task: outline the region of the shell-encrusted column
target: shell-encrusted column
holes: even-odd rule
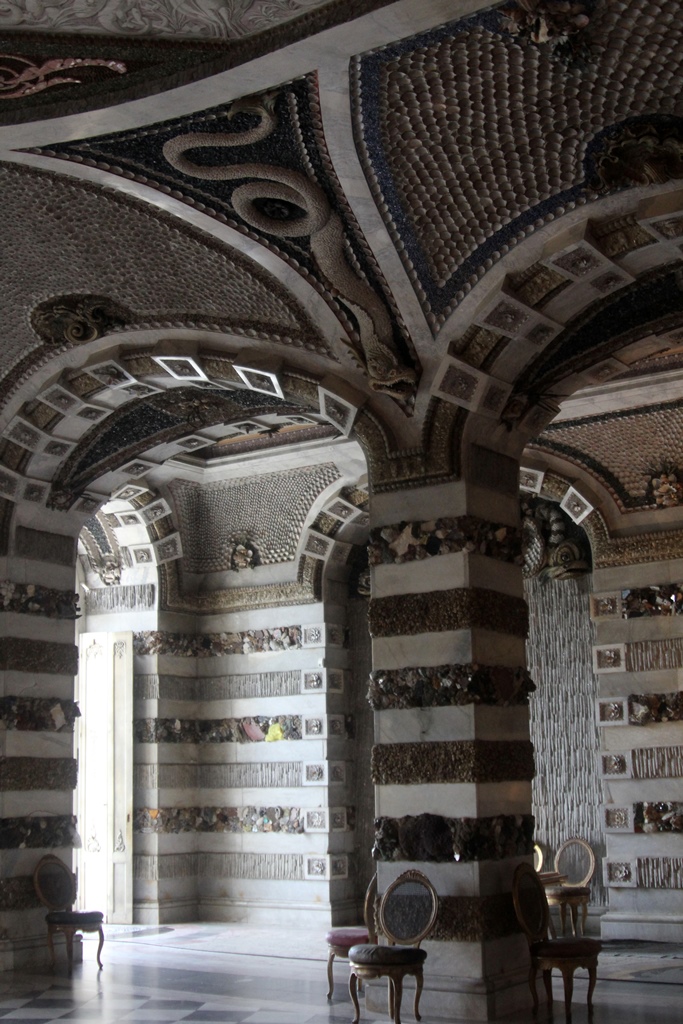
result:
[[[77,614],[77,596],[73,593],[75,540],[69,536],[18,526],[14,532],[15,557],[2,559],[0,590],[0,905],[0,969],[12,969],[28,962],[47,960],[45,910],[36,897],[32,881],[33,868],[45,854],[55,854],[72,868],[72,850],[80,842],[73,810],[73,794],[77,779],[77,765],[73,750],[74,721],[79,713],[73,699],[78,650],[74,643],[74,620]]]
[[[527,610],[523,597],[515,463],[511,458],[496,456],[502,472],[489,476],[495,483],[485,487],[456,483],[376,495],[373,503],[370,554],[373,581],[369,620],[374,655],[369,697],[376,714],[372,771],[376,789],[376,857],[380,895],[399,873],[414,866],[428,875],[438,891],[440,907],[435,930],[425,946],[428,951],[422,1007],[425,1016],[448,1020],[488,1020],[528,1003],[528,951],[517,926],[511,896],[512,875],[517,864],[532,853],[531,781],[535,767],[528,729],[528,695],[533,686],[524,666]],[[383,1007],[384,991],[378,986],[368,992],[368,1004],[379,1011]]]
[[[602,919],[602,933],[605,938],[679,941],[683,933],[683,857],[681,852],[683,755],[683,561],[675,556],[680,552],[680,539],[649,533],[644,544],[642,538],[625,539],[609,553],[613,566],[595,570],[591,612],[596,624],[597,643],[593,650],[594,666],[599,678],[598,721],[601,737],[601,767],[604,785],[604,825],[608,852],[603,865],[605,883],[609,892],[609,909]],[[625,564],[642,558],[645,553],[652,559],[645,564]]]

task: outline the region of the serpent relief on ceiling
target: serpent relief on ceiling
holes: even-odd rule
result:
[[[94,139],[55,145],[37,152],[93,165],[116,174],[122,174],[161,190],[226,223],[273,249],[308,280],[315,284],[342,323],[354,358],[366,371],[371,388],[399,400],[407,408],[412,402],[419,374],[417,361],[388,289],[342,193],[327,154],[321,125],[316,76],[310,75],[270,92],[170,121]]]
[[[548,46],[534,45],[533,32],[515,36],[503,9],[484,12],[359,56],[351,69],[356,141],[370,186],[435,333],[485,271],[524,237],[578,205],[587,203],[616,188],[668,180],[683,175],[683,21],[678,0],[648,3],[637,0],[616,0],[592,5],[585,65],[567,67]],[[516,5],[525,8],[544,6],[530,3]]]

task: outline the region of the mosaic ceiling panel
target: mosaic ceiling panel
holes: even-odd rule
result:
[[[683,468],[683,402],[677,401],[551,424],[528,448],[561,457],[586,468],[612,495],[623,512],[670,506],[658,499],[657,490],[666,484],[661,477],[673,474],[675,483],[680,475],[679,467]]]
[[[569,68],[549,51],[515,39],[501,13],[489,11],[361,56],[354,70],[357,140],[370,184],[434,329],[439,325],[489,267],[523,237],[578,204],[597,198],[595,158],[619,122],[637,123],[638,116],[683,116],[683,21],[678,0],[644,3],[640,0],[619,0],[598,6],[590,28],[590,58],[586,66]]]
[[[0,164],[0,182],[4,224],[22,226],[12,234],[12,244],[0,246],[0,269],[4,299],[0,313],[0,332],[3,342],[0,366],[1,373],[39,344],[26,312],[46,298],[67,293],[102,293],[135,311],[141,322],[166,318],[173,320],[220,321],[228,331],[309,347],[329,356],[326,343],[296,300],[264,270],[241,255],[175,219],[160,214],[143,203],[118,196],[108,190],[31,169]]]
[[[359,365],[366,367],[371,387],[406,401],[413,394],[418,374],[416,360],[388,289],[341,190],[326,150],[321,123],[316,77],[311,75],[269,92],[140,129],[50,146],[37,152],[95,166],[115,174],[124,174],[172,196],[260,241],[284,258],[321,292],[341,322],[350,340],[351,351]]]
[[[246,538],[258,553],[258,560],[262,565],[290,561],[295,557],[300,535],[311,506],[317,497],[341,475],[333,462],[321,465],[236,479],[220,483],[201,485],[185,481],[175,481],[169,485],[183,546],[183,570],[192,573],[203,573],[230,570],[235,540]]]

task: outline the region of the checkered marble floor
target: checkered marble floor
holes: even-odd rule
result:
[[[126,1022],[173,1024],[178,1020],[204,1024],[350,1024],[353,1016],[346,986],[346,964],[337,964],[334,998],[328,1003],[324,946],[315,959],[287,958],[287,945],[296,942],[296,935],[282,933],[281,956],[262,955],[256,945],[241,953],[216,952],[206,948],[182,948],[173,929],[159,929],[159,943],[137,940],[134,933],[124,941],[105,941],[103,971],[98,971],[95,959],[96,942],[84,941],[84,959],[69,978],[61,960],[54,974],[22,972],[0,974],[0,1023],[49,1024],[59,1021],[76,1021],[80,1024],[122,1024]],[[591,1024],[680,1024],[682,1018],[680,984],[667,983],[664,971],[658,983],[627,980],[599,980],[595,995],[595,1010]],[[585,981],[576,975],[572,1024],[588,1024]],[[555,983],[555,1021],[564,1021],[560,978]],[[388,1024],[388,1019],[361,1008],[361,1024]],[[532,1024],[531,1009],[506,1018],[508,1024]],[[411,993],[405,992],[403,1023],[413,1022]],[[549,1020],[543,1002],[539,1022]],[[440,1024],[423,1013],[423,1024]]]

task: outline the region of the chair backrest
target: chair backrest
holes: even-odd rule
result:
[[[434,926],[438,912],[438,897],[435,889],[427,877],[421,872],[413,869],[403,873],[389,885],[380,902],[378,915],[380,929],[392,945],[397,943],[402,945],[417,946],[427,936]]]
[[[535,843],[533,848],[534,864],[534,868],[539,875],[542,870],[544,860],[544,856],[543,851],[541,847],[538,843]]]
[[[377,874],[375,873],[372,878],[366,891],[364,903],[364,922],[368,932],[368,941],[372,944],[377,944],[377,931],[375,913],[375,907],[377,892]]]
[[[522,928],[530,944],[547,938],[549,918],[549,909],[547,899],[543,885],[537,873],[531,864],[525,862],[518,865],[513,876],[513,903],[518,922]]]
[[[38,863],[34,869],[33,878],[34,889],[40,901],[51,910],[64,910],[71,909],[76,894],[75,877],[67,865],[55,855],[45,855]]]
[[[587,886],[593,876],[596,865],[596,859],[590,844],[584,839],[577,837],[571,837],[560,846],[555,856],[555,871],[567,877],[567,884],[574,886]]]

